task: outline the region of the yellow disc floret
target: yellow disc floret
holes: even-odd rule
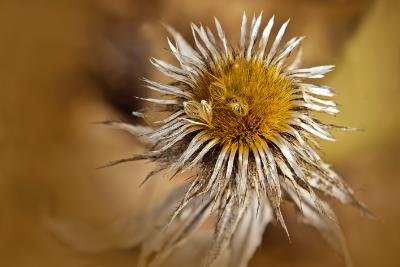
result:
[[[238,142],[253,143],[260,138],[267,140],[273,140],[276,135],[286,129],[290,117],[292,83],[276,69],[256,60],[249,61],[239,57],[215,65],[204,72],[199,79],[194,90],[194,98],[198,105],[198,112],[192,112],[186,109],[188,115],[203,122],[211,136],[227,143],[234,143]],[[205,111],[206,114],[197,114]],[[191,102],[188,106],[192,106]]]

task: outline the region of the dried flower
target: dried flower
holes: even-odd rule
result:
[[[151,149],[146,153],[111,163],[112,164],[134,160],[150,160],[158,163],[159,168],[150,173],[146,179],[158,172],[169,169],[177,173],[196,168],[195,174],[186,187],[178,188],[164,206],[169,208],[179,197],[181,202],[170,219],[169,228],[158,233],[143,247],[141,264],[154,266],[160,263],[177,246],[183,243],[196,228],[210,216],[216,216],[214,240],[203,265],[209,266],[223,254],[231,253],[227,266],[245,266],[259,244],[266,224],[275,217],[287,232],[280,208],[282,200],[286,199],[295,203],[305,221],[320,229],[333,243],[341,244],[341,235],[332,211],[326,203],[318,197],[318,193],[328,195],[366,210],[363,204],[356,200],[352,191],[345,183],[320,157],[314,150],[319,147],[315,137],[331,141],[335,140],[328,130],[334,129],[349,130],[349,128],[323,123],[312,116],[314,111],[332,114],[339,112],[334,101],[327,100],[335,94],[331,88],[306,82],[306,80],[321,78],[334,68],[330,65],[299,69],[302,37],[294,37],[281,47],[281,41],[289,21],[285,22],[280,28],[268,51],[266,49],[274,21],[274,16],[260,32],[262,15],[252,18],[249,33],[245,13],[242,22],[239,48],[232,46],[227,40],[219,22],[215,19],[218,37],[207,27],[191,25],[196,49],[192,48],[175,30],[167,26],[176,43],[168,42],[170,48],[179,63],[179,68],[157,59],[150,60],[160,72],[174,80],[171,84],[163,84],[145,79],[148,88],[166,95],[169,99],[143,99],[158,105],[157,111],[170,113],[159,128],[143,127],[114,122],[110,124],[130,131],[152,145]],[[143,116],[147,115],[135,111],[134,115]],[[296,54],[291,61],[292,54]]]

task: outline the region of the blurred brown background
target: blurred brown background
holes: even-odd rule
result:
[[[398,102],[400,98],[400,0],[352,0],[216,1],[170,0],[166,1],[122,0],[57,0],[0,0],[0,267],[96,266],[113,267],[135,266],[137,249],[119,249],[128,246],[138,232],[132,223],[143,211],[156,204],[174,184],[163,177],[158,177],[140,190],[138,185],[152,164],[133,163],[99,171],[93,169],[110,160],[116,159],[141,151],[139,144],[127,134],[92,124],[96,121],[111,119],[133,120],[128,113],[142,106],[132,96],[146,94],[138,78],[145,76],[160,80],[146,59],[153,55],[167,60],[166,32],[159,22],[168,22],[189,37],[189,21],[211,24],[214,15],[218,17],[232,40],[238,39],[241,15],[244,9],[250,15],[264,10],[265,18],[275,13],[279,22],[292,18],[287,37],[306,34],[304,65],[336,63],[337,69],[324,81],[337,90],[342,113],[328,121],[364,128],[364,132],[337,134],[338,143],[324,143],[326,158],[353,186],[358,194],[378,216],[378,220],[365,219],[354,209],[333,203],[341,222],[355,266],[400,266],[400,207],[400,110]],[[297,223],[291,206],[287,205],[286,217],[293,242],[289,244],[282,229],[273,225],[267,228],[262,245],[249,266],[344,266],[343,261],[322,239],[314,229]],[[58,219],[58,235],[47,221],[49,217]],[[181,258],[196,253],[186,246]]]

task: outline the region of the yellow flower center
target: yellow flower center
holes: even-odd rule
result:
[[[192,113],[187,111],[188,115],[194,114],[193,118],[197,119],[206,125],[207,131],[213,138],[217,138],[225,143],[235,143],[240,142],[253,143],[260,138],[267,140],[273,140],[277,134],[285,130],[289,123],[292,93],[292,83],[276,69],[268,66],[264,63],[257,60],[248,61],[241,58],[234,58],[225,63],[219,63],[209,69],[200,77],[194,90],[194,102],[198,103],[197,112]]]

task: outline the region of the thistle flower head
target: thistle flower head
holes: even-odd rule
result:
[[[159,163],[159,168],[149,174],[148,178],[161,170],[172,169],[177,173],[196,167],[195,175],[186,187],[173,192],[173,199],[181,202],[173,214],[166,232],[160,233],[143,249],[142,264],[155,265],[160,262],[177,246],[182,243],[208,216],[216,216],[214,241],[204,265],[210,265],[224,253],[231,253],[231,266],[245,266],[260,242],[265,225],[275,217],[286,230],[280,207],[283,198],[293,202],[298,206],[305,221],[330,234],[340,241],[338,228],[334,222],[334,215],[327,204],[317,196],[321,193],[364,208],[355,198],[352,191],[345,183],[320,157],[314,149],[319,146],[315,138],[334,141],[329,131],[334,128],[345,130],[349,128],[323,123],[313,117],[314,112],[333,114],[338,112],[335,102],[328,99],[335,94],[331,88],[306,82],[311,79],[321,78],[334,68],[330,65],[307,68],[299,68],[300,61],[302,37],[295,37],[282,45],[282,40],[288,21],[280,27],[275,37],[271,39],[271,30],[274,23],[273,17],[262,28],[262,15],[253,18],[248,28],[246,15],[243,15],[240,41],[237,47],[228,42],[219,22],[215,19],[216,35],[208,28],[191,24],[195,46],[191,47],[176,31],[166,26],[175,40],[175,44],[168,40],[169,47],[179,65],[175,66],[157,59],[150,60],[159,71],[173,80],[169,85],[145,80],[149,89],[162,93],[169,97],[157,99],[150,98],[144,99],[159,106],[157,110],[169,113],[158,128],[146,128],[118,123],[114,124],[142,137],[153,146],[147,153],[126,160],[148,159]]]

